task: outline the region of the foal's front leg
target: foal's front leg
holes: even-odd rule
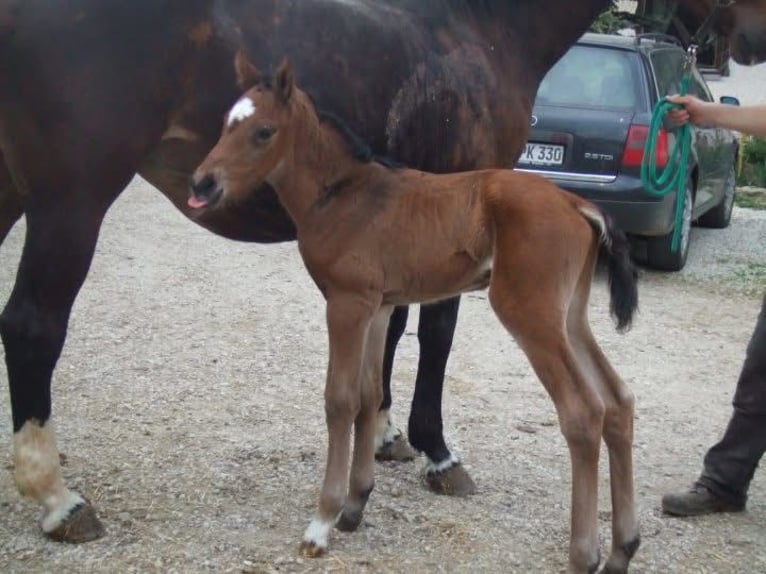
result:
[[[354,439],[354,447],[348,497],[341,516],[337,524],[338,530],[353,531],[361,524],[363,512],[374,486],[374,462],[376,427],[378,411],[382,395],[382,370],[386,341],[387,328],[392,311],[391,307],[383,307],[376,314],[369,327],[360,380],[361,408],[355,422]]]
[[[327,550],[330,533],[344,506],[348,489],[349,477],[348,472],[351,426],[359,414],[361,403],[360,373],[368,331],[372,317],[379,306],[379,302],[372,302],[359,295],[342,295],[327,297],[327,322],[330,350],[325,395],[325,408],[328,433],[328,450],[325,476],[316,514],[304,534],[301,549],[304,555],[312,557],[320,556]]]

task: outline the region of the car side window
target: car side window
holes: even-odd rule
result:
[[[689,93],[704,101],[711,102],[713,101],[712,96],[698,70],[694,69],[689,87]]]
[[[680,93],[680,82],[682,77],[685,60],[685,54],[674,49],[669,50],[658,50],[650,54],[651,64],[655,74],[659,97]]]

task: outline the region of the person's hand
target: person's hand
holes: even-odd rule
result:
[[[694,124],[700,124],[709,122],[708,114],[710,105],[694,96],[684,96],[674,95],[672,96],[667,96],[666,100],[672,103],[680,105],[684,107],[669,110],[667,114],[670,124],[676,126],[680,126],[690,122]]]

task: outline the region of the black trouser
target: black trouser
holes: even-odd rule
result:
[[[709,450],[704,459],[704,469],[698,481],[702,485],[724,500],[737,504],[746,502],[748,487],[760,460],[766,449],[766,295],[765,295],[753,335],[749,343],[745,360],[737,385],[733,401],[734,411],[723,438]]]

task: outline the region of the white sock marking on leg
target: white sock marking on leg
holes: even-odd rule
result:
[[[46,533],[55,530],[77,505],[85,503],[78,494],[68,490],[64,485],[60,470],[59,455],[55,440],[55,434],[50,423],[42,427],[37,421],[30,420],[14,435],[14,459],[16,484],[21,493],[34,499],[44,507],[45,514],[42,523],[42,528]]]
[[[389,410],[380,410],[377,414],[376,423],[375,446],[376,451],[379,451],[385,445],[393,443],[401,434],[394,424]]]
[[[329,521],[320,519],[315,517],[308,526],[303,537],[304,542],[313,544],[318,547],[325,549],[328,547],[330,533],[336,521]]]
[[[439,473],[444,471],[460,463],[459,459],[455,454],[450,453],[450,457],[440,462],[434,462],[429,458],[425,468],[427,474]]]

